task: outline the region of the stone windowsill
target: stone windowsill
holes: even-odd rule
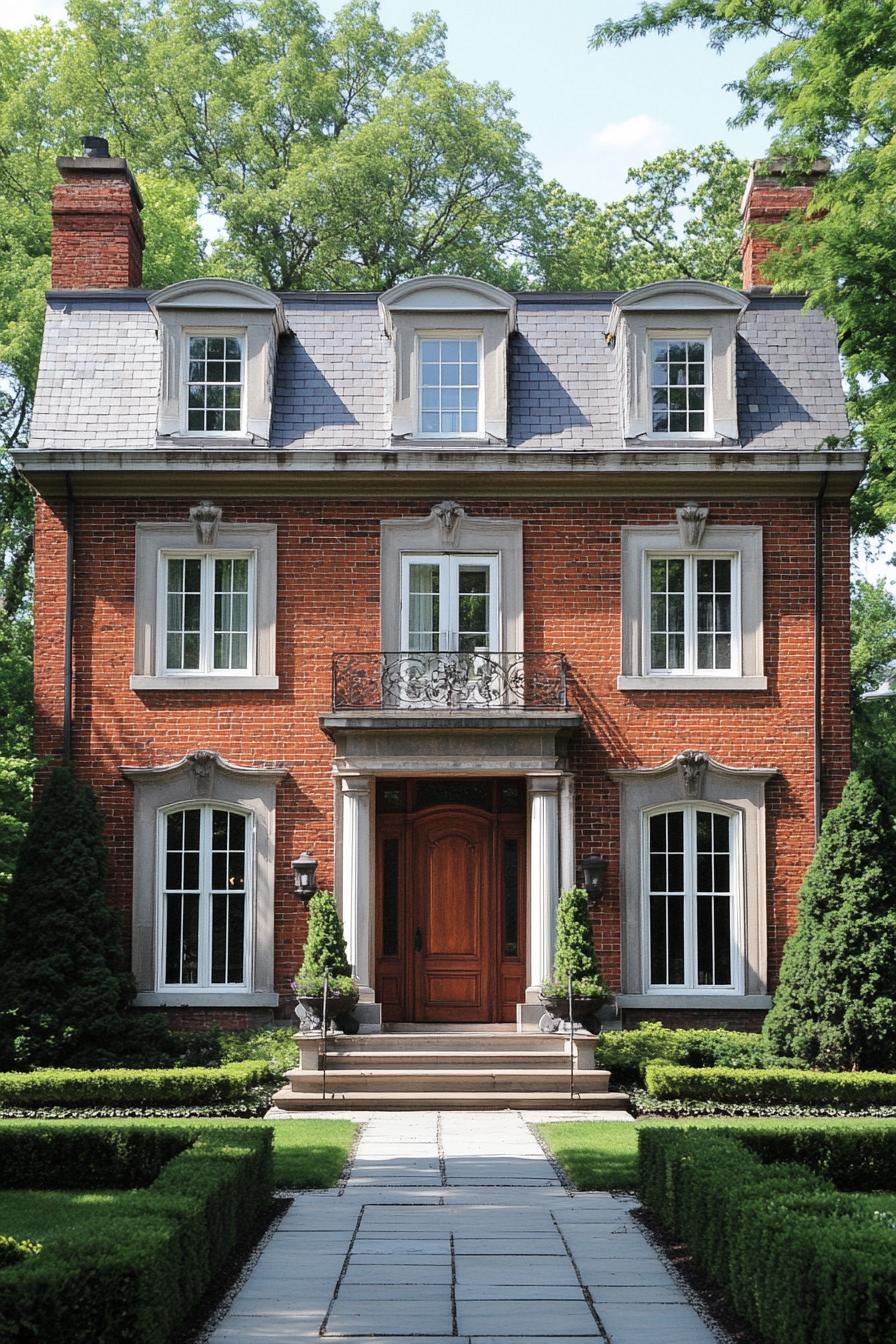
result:
[[[623,691],[657,690],[671,692],[716,691],[767,691],[768,679],[763,675],[729,676],[696,675],[692,676],[665,676],[647,675],[643,676],[621,675],[617,677],[617,689]]]
[[[214,674],[193,676],[160,676],[135,674],[130,677],[130,688],[135,691],[261,691],[278,690],[280,678],[276,675],[247,675],[223,676]]]
[[[618,994],[615,1000],[616,1006],[623,1009],[748,1010],[767,1011],[772,1005],[772,996],[763,994],[709,993],[694,992],[677,994],[663,993],[637,994]]]
[[[207,1007],[222,1008],[244,1008],[277,1007],[281,998],[276,992],[235,990],[231,991],[201,990],[191,992],[187,991],[168,990],[164,991],[144,991],[137,994],[134,1001],[135,1006],[151,1008],[164,1007],[191,1008]]]

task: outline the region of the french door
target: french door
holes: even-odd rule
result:
[[[498,556],[436,555],[404,555],[402,561],[401,648],[410,653],[431,653],[484,654],[499,651]]]

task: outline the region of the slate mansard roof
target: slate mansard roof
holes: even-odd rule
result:
[[[157,449],[156,428],[160,380],[160,350],[155,321],[142,291],[50,293],[29,451],[149,451]],[[390,427],[391,353],[374,294],[285,294],[281,298],[291,334],[279,340],[270,451],[322,449],[327,451],[394,450]],[[517,296],[518,330],[509,337],[509,447],[528,450],[594,451],[622,449],[621,402],[614,350],[605,340],[613,294],[558,295],[522,293]],[[848,434],[834,325],[817,312],[803,311],[801,299],[753,295],[740,320],[737,341],[738,412],[741,450],[809,451]]]

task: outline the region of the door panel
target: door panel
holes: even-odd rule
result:
[[[494,903],[491,875],[492,820],[465,808],[438,808],[416,820],[413,827],[414,871],[413,905],[415,928],[415,945],[413,970],[415,1015],[417,1021],[489,1021],[494,1014],[492,964],[494,957],[490,936]]]

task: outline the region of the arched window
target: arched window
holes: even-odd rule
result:
[[[252,827],[248,811],[214,804],[193,804],[163,809],[159,814],[160,878],[160,952],[159,983],[161,987],[179,986],[240,988],[249,984],[250,890]]]
[[[684,991],[707,988],[741,990],[741,908],[740,817],[736,811],[702,803],[683,803],[644,812],[643,888],[646,981],[648,990]]]

